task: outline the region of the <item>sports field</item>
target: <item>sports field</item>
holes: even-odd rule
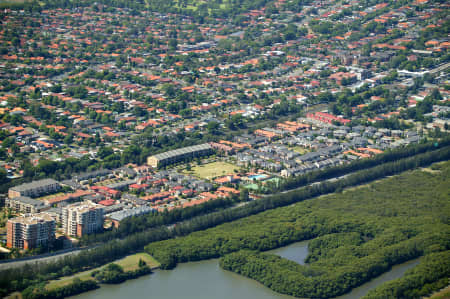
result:
[[[234,173],[234,170],[238,170],[240,168],[232,164],[224,162],[213,162],[204,165],[196,166],[192,167],[191,171],[186,172],[188,173],[203,179],[212,179],[216,177]]]

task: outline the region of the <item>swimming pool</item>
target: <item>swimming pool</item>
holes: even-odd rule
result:
[[[251,175],[247,177],[251,180],[255,179],[258,180],[266,179],[268,176],[265,174],[260,174],[256,175]]]

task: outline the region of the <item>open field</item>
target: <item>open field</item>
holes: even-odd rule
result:
[[[124,271],[136,270],[138,267],[139,259],[142,259],[151,268],[159,267],[160,264],[151,256],[148,254],[143,252],[128,256],[122,259],[115,262],[117,264],[123,267]]]
[[[303,147],[299,146],[294,146],[296,147],[293,147],[290,149],[302,155],[306,153],[311,152],[309,150]]]
[[[200,178],[207,179],[212,179],[216,177],[228,174],[233,174],[234,170],[238,170],[240,168],[236,166],[229,163],[223,162],[213,162],[204,165],[192,167],[192,170],[188,172],[187,173],[191,174]]]
[[[67,193],[61,192],[57,192],[59,193],[52,194],[45,196],[43,196],[36,199],[43,201],[46,200],[48,200],[61,196],[65,195]]]
[[[114,179],[107,179],[100,182],[93,184],[96,186],[105,186],[107,185],[116,183],[120,181],[121,180],[116,178]]]
[[[6,299],[22,299],[22,296],[20,292],[15,292],[6,297]]]
[[[448,286],[440,291],[433,294],[432,296],[428,297],[428,299],[443,299],[450,298],[450,286]]]
[[[123,271],[130,271],[138,269],[138,264],[140,259],[146,262],[147,265],[151,268],[159,267],[159,263],[152,257],[146,253],[136,253],[138,254],[131,255],[119,260],[113,262],[123,267]],[[92,279],[91,274],[93,271],[98,270],[106,266],[106,265],[101,267],[82,272],[69,276],[63,277],[59,279],[50,281],[46,286],[47,289],[52,289],[56,288],[72,283],[74,278],[78,278],[82,280],[87,280]]]
[[[55,289],[69,284],[72,283],[74,278],[78,278],[81,280],[86,280],[93,279],[90,275],[92,271],[100,269],[101,268],[97,268],[95,269],[94,269],[82,272],[69,276],[63,277],[59,279],[50,281],[46,286],[47,290]]]

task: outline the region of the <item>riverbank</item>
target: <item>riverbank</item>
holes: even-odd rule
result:
[[[239,220],[237,221],[239,222],[246,222],[247,220],[247,218],[243,218]],[[116,246],[115,246],[110,249],[113,250],[115,253],[117,250]],[[419,164],[427,163],[421,158],[422,160],[418,161],[420,162]],[[356,177],[354,175],[353,176],[349,176],[348,178],[345,179]],[[326,183],[325,182],[324,187],[328,187],[326,186],[330,183]],[[388,163],[387,165],[383,165],[383,167],[386,167],[390,164]],[[314,199],[316,200],[312,200],[311,202],[315,202],[318,200]],[[291,194],[286,194],[289,197],[291,197]],[[118,243],[116,241],[117,244],[114,245],[122,245]],[[62,266],[58,269],[62,269],[63,268]],[[373,170],[370,172],[372,173],[375,171]],[[279,196],[285,196],[285,194],[282,195]],[[181,239],[183,238],[178,238],[178,240]],[[356,185],[354,184],[349,184],[352,185]],[[271,207],[272,206],[268,207],[270,209]],[[398,163],[397,161],[396,166]],[[394,170],[398,171],[397,169]],[[353,180],[352,182],[349,183],[353,183]],[[97,260],[98,262],[98,259],[94,259]],[[291,206],[296,206],[294,205],[293,205]],[[270,235],[271,234],[267,235],[270,236]],[[284,244],[280,245],[283,246],[283,245]],[[50,271],[53,272],[55,271]],[[365,173],[364,171],[363,173]],[[432,175],[431,173],[430,175]],[[322,187],[321,185],[320,187]],[[347,193],[346,191],[345,193]],[[339,194],[338,192],[337,194]],[[291,207],[290,205],[289,207]],[[252,215],[251,217],[253,217]],[[349,219],[351,219],[350,217]],[[179,228],[178,226],[177,228]],[[261,244],[263,244],[262,242]],[[279,244],[278,246],[280,246]],[[11,281],[10,279],[9,281]],[[278,197],[277,198],[278,200]],[[51,274],[50,272],[49,273]]]
[[[12,294],[9,298],[23,298],[27,299],[50,298],[63,298],[94,290],[102,287],[106,285],[110,286],[123,283],[129,280],[133,280],[151,273],[155,270],[159,268],[159,263],[146,253],[137,253],[115,261],[106,265],[71,275],[64,276],[60,278],[52,280],[46,283],[32,286],[26,289],[21,293]],[[68,268],[62,272],[71,272]]]
[[[124,271],[134,271],[139,269],[139,261],[143,261],[152,271],[159,269],[160,265],[154,258],[149,255],[145,253],[137,253],[132,255],[131,255],[113,262],[113,263],[118,265],[122,267]],[[44,286],[49,290],[65,286],[73,282],[73,280],[77,278],[81,280],[94,280],[91,273],[104,269],[107,265],[86,271],[63,277],[50,281]]]
[[[432,173],[420,170],[410,171],[371,183],[363,187],[345,192],[340,192],[257,214],[212,228],[201,232],[195,232],[183,237],[152,243],[146,247],[147,252],[163,263],[167,261],[167,266],[174,266],[178,263],[201,260],[221,256],[221,264],[224,268],[259,281],[273,290],[298,297],[316,297],[327,298],[344,294],[389,270],[395,265],[426,255],[440,248],[445,248],[444,244],[448,233],[448,226],[443,222],[450,208],[448,200],[450,169],[449,161],[436,166],[442,171]],[[311,252],[307,267],[261,252],[310,238]],[[324,287],[312,287],[319,285]]]
[[[78,295],[73,299],[120,299],[128,297],[137,298],[146,298],[151,293],[154,298],[163,299],[183,298],[188,299],[208,299],[212,298],[219,299],[239,298],[254,299],[295,299],[293,297],[276,293],[254,280],[224,270],[219,267],[218,258],[204,261],[180,264],[173,270],[157,270],[150,276],[146,276],[118,285],[112,285]],[[349,298],[356,299],[363,295],[383,282],[402,277],[405,271],[417,264],[418,260],[413,260],[393,267],[390,271],[357,288],[357,296],[352,292],[339,299]],[[303,265],[308,254],[308,241],[301,241],[269,252],[296,262]]]

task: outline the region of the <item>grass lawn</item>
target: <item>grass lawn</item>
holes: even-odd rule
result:
[[[302,155],[309,152],[309,150],[303,147],[299,146],[296,146],[290,149]]]
[[[234,170],[238,170],[240,168],[236,166],[229,163],[223,162],[213,162],[204,165],[192,167],[192,170],[188,172],[188,173],[204,179],[211,179],[216,177],[234,173]]]
[[[136,270],[138,267],[139,259],[142,259],[151,268],[157,267],[160,265],[153,257],[146,253],[136,253],[138,254],[131,255],[124,258],[115,262],[117,264],[123,267],[124,271]]]
[[[46,286],[47,289],[50,290],[67,285],[71,283],[72,283],[74,278],[78,278],[81,280],[86,280],[93,279],[90,275],[92,271],[99,269],[100,268],[96,268],[96,269],[86,271],[78,273],[75,274],[70,276],[62,277],[59,279],[55,280],[51,280]]]
[[[20,292],[15,292],[11,294],[6,297],[5,299],[22,299],[22,296]]]
[[[61,192],[57,192],[59,193],[52,194],[45,196],[37,198],[37,200],[41,200],[42,201],[47,200],[61,196],[65,195],[67,193]]]
[[[281,179],[277,177],[272,177],[274,178],[271,178],[265,181],[266,182],[274,182],[278,184],[281,180]]]
[[[450,298],[450,286],[447,287],[435,293],[429,297],[427,298],[430,299],[443,299]]]
[[[138,269],[139,258],[146,262],[148,266],[152,268],[157,267],[160,265],[153,257],[146,253],[136,253],[138,254],[131,255],[119,260],[113,262],[123,267],[123,271],[129,271]],[[104,266],[101,267],[82,272],[69,276],[63,277],[59,279],[50,281],[46,286],[47,289],[53,289],[72,283],[74,278],[78,278],[82,280],[87,280],[92,279],[91,274],[93,271],[98,270],[104,267]]]
[[[421,168],[423,171],[431,173],[438,173],[442,171],[439,170],[430,168],[430,167],[426,168]]]
[[[96,186],[104,186],[115,183],[119,182],[121,180],[114,178],[116,179],[107,179],[100,182],[93,184]]]
[[[257,184],[248,184],[250,185],[246,185],[245,188],[257,191],[259,188]]]

